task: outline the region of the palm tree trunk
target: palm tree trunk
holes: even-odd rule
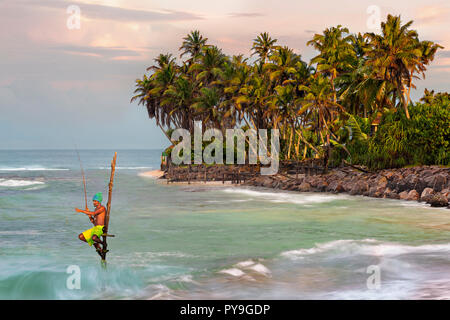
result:
[[[289,141],[288,156],[288,160],[290,160],[290,155],[292,143],[293,137],[293,130],[291,129],[290,137]]]
[[[171,143],[173,146],[173,142],[167,133],[163,128],[159,122],[158,125],[168,139]]]
[[[404,107],[404,109],[406,116],[407,119],[410,119],[410,117],[408,109],[408,102],[406,98],[405,99],[405,94],[406,90],[404,84],[401,84],[401,97],[402,103]]]

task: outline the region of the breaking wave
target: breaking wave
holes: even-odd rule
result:
[[[290,203],[297,204],[318,203],[322,203],[329,202],[337,200],[347,199],[349,197],[345,195],[319,194],[301,193],[275,192],[266,192],[240,188],[228,188],[223,190],[225,193],[239,194],[256,198],[261,198],[268,201],[276,203]]]
[[[0,167],[0,171],[9,171],[7,172],[16,171],[68,171],[71,169],[65,168],[52,168],[33,166],[29,166],[27,167]]]
[[[0,179],[0,187],[24,187],[38,185],[44,185],[45,183],[40,181],[30,180],[26,180],[6,179]]]

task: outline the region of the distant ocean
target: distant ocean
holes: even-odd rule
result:
[[[224,186],[158,184],[155,179],[144,177],[140,173],[159,168],[161,150],[119,150],[109,232],[117,236],[109,239],[108,271],[101,270],[99,259],[93,248],[78,240],[77,235],[92,225],[86,216],[73,210],[85,204],[79,163],[75,150],[4,151],[0,153],[0,299],[175,299],[179,298],[218,299],[375,299],[450,298],[450,234],[448,225],[450,210],[426,207],[420,203],[338,194],[280,192],[272,190]],[[94,193],[103,191],[105,200],[113,150],[79,150],[86,173],[89,201]],[[71,290],[67,286],[68,266],[77,266],[81,272],[81,288]],[[379,270],[379,288],[367,287],[374,269]]]

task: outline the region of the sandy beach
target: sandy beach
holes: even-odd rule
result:
[[[164,172],[160,170],[151,170],[153,171],[148,171],[138,174],[141,176],[155,178],[159,178],[163,176],[164,174]]]

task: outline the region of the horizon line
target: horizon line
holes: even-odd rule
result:
[[[76,148],[13,148],[15,149],[0,148],[0,151],[66,151],[77,150]],[[86,150],[90,151],[97,150],[102,151],[123,150],[121,151],[144,150],[158,150],[165,149],[165,147],[161,147],[159,148],[79,148],[78,150]]]

